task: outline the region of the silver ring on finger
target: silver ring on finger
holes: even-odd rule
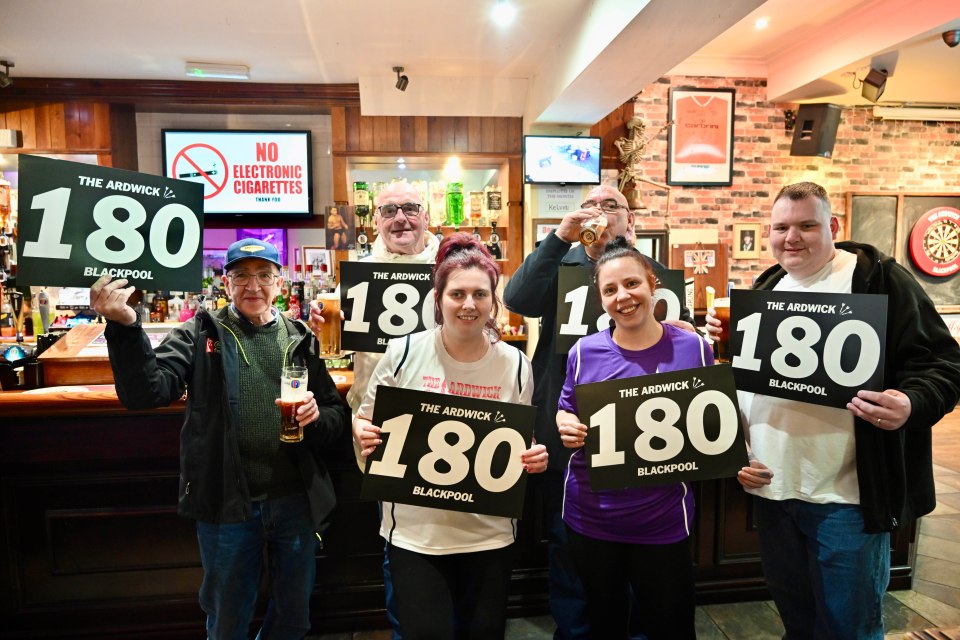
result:
[[[882,418],[877,418],[877,426],[878,428],[881,427]]]

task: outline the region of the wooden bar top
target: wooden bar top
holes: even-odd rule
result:
[[[120,403],[113,384],[87,384],[83,385],[60,385],[25,391],[0,391],[0,416],[9,417],[51,416],[104,414],[125,412],[132,413],[145,413],[129,411]],[[341,396],[344,397],[352,385],[354,378],[352,371],[334,370],[330,372]],[[147,411],[162,413],[183,413],[185,401],[180,400],[168,406]]]

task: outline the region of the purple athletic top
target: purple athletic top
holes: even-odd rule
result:
[[[563,513],[564,522],[581,535],[608,541],[643,544],[667,544],[677,542],[689,536],[694,514],[694,500],[689,485],[684,483],[647,487],[594,491],[590,487],[584,449],[580,448],[570,458],[566,474]],[[578,415],[574,390],[575,385],[699,367],[714,363],[712,351],[698,335],[664,323],[662,338],[653,346],[640,351],[625,350],[614,343],[610,329],[583,338],[569,351],[565,383],[560,396],[558,408]],[[580,350],[578,372],[577,344]]]

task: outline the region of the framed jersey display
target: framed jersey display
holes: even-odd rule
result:
[[[710,185],[728,186],[732,184],[733,156],[733,131],[735,96],[735,89],[701,89],[683,87],[669,89],[669,121],[673,122],[668,134],[667,184],[699,186]]]

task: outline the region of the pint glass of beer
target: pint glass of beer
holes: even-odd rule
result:
[[[341,343],[341,320],[340,313],[341,309],[339,295],[335,292],[327,292],[318,294],[317,299],[321,308],[321,315],[324,321],[321,325],[320,338],[321,358],[342,358]]]
[[[579,241],[585,246],[589,246],[597,242],[606,228],[607,224],[607,219],[606,215],[601,213],[600,215],[586,220],[581,224],[581,228],[579,232]]]
[[[730,362],[729,346],[730,332],[730,298],[715,298],[713,302],[713,306],[716,318],[721,322],[721,334],[716,340],[716,360],[719,362]]]
[[[303,438],[303,430],[297,419],[296,414],[300,406],[304,404],[307,392],[308,375],[306,367],[292,366],[283,366],[281,374],[281,385],[280,410],[281,418],[280,441],[285,442],[300,442]]]

